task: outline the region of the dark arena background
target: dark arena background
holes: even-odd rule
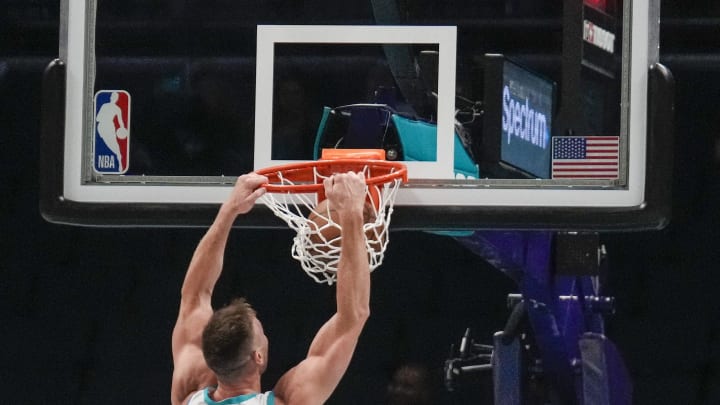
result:
[[[172,369],[170,338],[177,314],[179,292],[189,260],[205,228],[123,228],[79,227],[47,223],[39,212],[41,97],[43,70],[58,55],[60,0],[0,0],[0,204],[2,239],[0,261],[0,348],[0,404],[168,404]],[[672,220],[663,230],[603,233],[599,236],[608,253],[607,293],[615,298],[615,313],[606,318],[606,334],[618,346],[631,376],[634,404],[720,404],[720,308],[717,297],[720,286],[720,71],[720,2],[704,0],[688,2],[661,1],[660,61],[672,71],[675,81],[674,171],[666,186],[672,189]],[[372,275],[372,313],[350,368],[328,404],[390,404],[387,393],[399,371],[414,367],[427,373],[425,384],[437,404],[493,404],[490,374],[476,374],[447,391],[442,368],[468,327],[477,343],[490,344],[493,333],[504,328],[509,315],[507,296],[517,292],[512,280],[452,238],[426,232],[405,230],[392,233],[384,264]],[[270,364],[263,381],[268,390],[280,374],[303,358],[311,337],[333,311],[334,289],[310,281],[290,255],[292,231],[281,229],[235,229],[231,235],[223,275],[216,288],[215,305],[221,305],[238,295],[248,296],[264,323],[270,342]],[[290,20],[296,15],[313,13],[303,2],[261,1],[130,0],[115,2],[97,0],[103,5],[102,36],[123,41],[129,53],[151,43],[202,55],[212,49],[191,49],[202,41],[179,34],[176,38],[160,37],[160,27],[205,22],[208,36],[217,35],[217,49],[248,52],[226,36],[246,28],[231,21],[275,8],[276,18]],[[537,19],[557,12],[559,1],[481,0],[461,2],[486,17],[477,29],[491,35],[493,25],[509,20],[517,32],[557,31],[559,22],[536,23]],[[341,1],[318,1],[330,15],[346,13],[352,6]],[[458,18],[463,10],[432,9],[429,14]],[[253,123],[218,122],[249,134]],[[413,1],[411,10],[421,10],[425,1]],[[224,21],[207,19],[222,13]],[[518,35],[513,46],[524,46]],[[212,119],[202,115],[188,119]]]

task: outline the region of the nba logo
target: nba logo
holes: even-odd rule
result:
[[[93,167],[96,172],[106,174],[124,174],[128,169],[129,163],[130,119],[130,95],[124,90],[101,90],[95,94],[95,116],[93,121],[95,128],[95,133],[93,147]]]

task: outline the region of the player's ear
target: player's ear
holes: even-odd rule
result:
[[[253,360],[257,365],[261,365],[264,364],[265,360],[265,359],[261,352],[259,351],[253,351],[252,356]]]

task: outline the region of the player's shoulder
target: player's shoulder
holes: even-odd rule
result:
[[[173,372],[171,388],[171,392],[173,405],[202,404],[206,402],[190,402],[190,399],[198,396],[203,399],[205,397],[199,394],[207,387],[213,386],[217,384],[217,380],[214,374],[207,367],[203,361],[192,362],[189,358],[185,357],[182,361],[177,361]]]
[[[276,395],[278,394],[273,393],[273,404],[276,405],[285,405],[287,404],[283,398],[278,396]],[[269,401],[268,404],[268,405],[272,405]]]

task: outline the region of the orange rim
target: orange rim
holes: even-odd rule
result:
[[[327,177],[335,173],[342,173],[350,171],[358,172],[367,170],[366,185],[376,185],[390,182],[400,178],[403,182],[407,182],[407,168],[403,163],[380,160],[356,159],[334,159],[302,162],[280,165],[257,170],[256,173],[268,177],[269,183],[262,185],[268,192],[281,193],[303,193],[324,191],[324,186],[322,182],[318,183],[316,173],[323,177]],[[282,184],[283,179],[291,181],[297,184]]]

